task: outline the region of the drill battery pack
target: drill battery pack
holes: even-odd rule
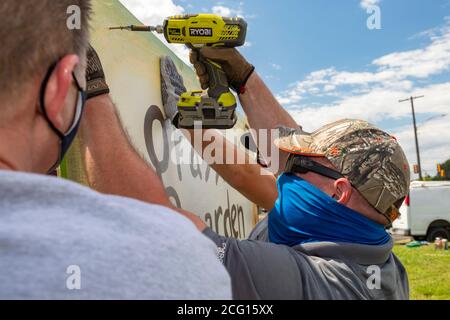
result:
[[[190,129],[198,128],[207,129],[228,129],[233,128],[237,121],[236,110],[236,100],[234,96],[231,92],[225,93],[220,96],[218,100],[206,96],[202,96],[203,91],[194,91],[183,93],[181,96],[177,106],[179,112],[177,116],[174,120],[174,124],[177,128]]]

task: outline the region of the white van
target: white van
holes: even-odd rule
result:
[[[411,183],[410,193],[400,210],[401,217],[393,223],[392,231],[394,234],[412,236],[419,241],[425,238],[432,243],[436,237],[450,239],[450,181],[430,182],[415,181]]]

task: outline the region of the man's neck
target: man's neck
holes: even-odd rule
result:
[[[5,137],[2,137],[0,144],[0,170],[17,171],[29,171],[31,168],[30,164],[31,155],[25,153],[23,148],[20,148],[20,143],[12,144],[8,144],[8,141],[18,141],[13,139],[9,140]]]
[[[0,128],[0,169],[14,171],[32,171],[33,151],[33,146],[29,141],[29,137],[31,134],[22,129],[17,125],[14,124],[4,128]]]
[[[351,208],[354,210],[358,212],[362,215],[371,220],[379,224],[384,226],[388,225],[389,222],[386,217],[385,217],[381,214],[377,212],[373,209],[368,207],[368,203],[365,207]]]
[[[13,164],[7,161],[0,158],[0,170],[13,171],[19,171]]]

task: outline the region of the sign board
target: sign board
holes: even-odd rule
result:
[[[214,230],[225,236],[240,238],[246,238],[255,225],[257,218],[256,206],[227,184],[209,167],[204,163],[190,146],[192,163],[180,165],[171,159],[175,144],[188,143],[186,139],[173,140],[174,129],[169,120],[164,119],[160,89],[160,56],[169,56],[173,59],[189,90],[199,89],[199,83],[192,68],[183,63],[173,52],[152,33],[119,31],[109,31],[110,26],[141,24],[118,0],[94,0],[93,5],[93,14],[91,42],[101,58],[113,100],[116,104],[123,124],[138,152],[153,166],[165,185],[167,192],[174,204],[198,215]],[[77,141],[67,158],[64,170],[66,177],[79,182],[86,183],[79,150],[79,141]],[[241,119],[236,127],[244,130],[244,124]]]

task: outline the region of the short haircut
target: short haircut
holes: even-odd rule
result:
[[[91,0],[0,0],[0,37],[1,41],[0,54],[0,97],[8,99],[17,97],[28,82],[39,74],[43,75],[48,68],[59,59],[68,54],[76,54],[83,58],[89,41],[89,22],[91,11]],[[80,14],[80,29],[69,30],[67,22],[71,17],[73,12],[67,9],[72,6],[78,6]]]

